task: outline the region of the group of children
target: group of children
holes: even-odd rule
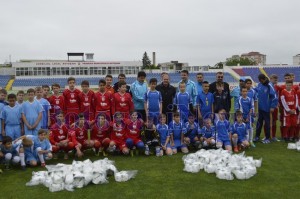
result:
[[[145,94],[143,99],[146,117],[144,122],[139,112],[135,111],[132,97],[129,92],[125,81],[119,81],[115,90],[111,85],[112,76],[108,75],[99,81],[99,89],[97,93],[90,89],[88,81],[81,81],[81,91],[75,87],[76,83],[73,77],[68,78],[68,88],[64,90],[61,96],[60,91],[60,84],[51,85],[52,95],[48,97],[51,88],[47,85],[27,90],[27,101],[24,101],[24,92],[20,91],[16,94],[8,94],[6,103],[6,90],[0,89],[1,146],[0,155],[8,169],[11,161],[21,163],[22,169],[27,164],[34,166],[38,163],[45,167],[45,160],[58,157],[59,152],[64,152],[64,159],[68,159],[69,152],[73,152],[76,157],[82,157],[86,149],[92,149],[98,156],[101,151],[105,157],[110,152],[119,151],[124,154],[134,155],[134,151],[141,151],[147,155],[154,154],[158,156],[176,154],[178,150],[188,154],[190,147],[200,148],[214,147],[219,148],[223,147],[228,150],[237,152],[250,146],[255,147],[253,140],[253,123],[257,106],[257,96],[250,79],[246,79],[240,89],[240,93],[235,103],[236,111],[233,125],[229,121],[229,111],[226,97],[223,93],[224,87],[222,81],[216,84],[217,92],[209,93],[209,82],[202,82],[203,92],[198,94],[197,101],[197,111],[192,105],[192,100],[186,90],[186,86],[183,82],[179,84],[178,92],[174,99],[175,108],[172,113],[172,121],[168,121],[169,115],[162,114],[162,95],[155,89],[157,85],[157,78],[149,79],[149,89]],[[295,124],[299,123],[297,116],[299,112],[299,101],[296,93],[292,88],[291,83],[287,81],[286,88],[282,89],[280,94],[283,114],[283,137],[292,134],[297,139]]]

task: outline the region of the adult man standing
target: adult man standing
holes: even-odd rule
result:
[[[203,89],[203,88],[202,84],[204,80],[204,76],[203,73],[197,73],[196,77],[197,79],[197,83],[196,84],[197,88],[197,92],[198,94],[202,93]]]
[[[118,88],[118,84],[121,80],[122,81],[126,82],[126,78],[125,74],[119,74],[118,77],[118,82],[115,83],[113,87],[116,94],[117,91],[118,93],[119,86]],[[130,93],[130,86],[128,85],[126,85],[126,93]]]
[[[179,88],[179,84],[180,82],[184,82],[186,85],[186,92],[191,96],[193,107],[194,110],[198,110],[196,109],[197,103],[197,96],[198,94],[195,82],[194,82],[190,80],[189,79],[189,72],[186,70],[182,70],[181,73],[181,80],[178,84],[178,88]]]
[[[146,117],[146,113],[144,107],[144,96],[147,91],[147,84],[145,80],[146,80],[146,73],[143,71],[139,71],[137,76],[137,80],[131,85],[130,91],[132,94],[132,95],[134,106],[135,111],[139,113],[144,121],[145,121]]]
[[[260,83],[258,85],[255,89],[257,93],[258,101],[258,112],[259,114],[257,123],[256,128],[256,136],[254,140],[255,141],[259,141],[263,123],[265,123],[265,129],[266,139],[262,142],[266,144],[270,143],[270,122],[271,116],[270,116],[274,111],[278,104],[278,99],[276,93],[276,92],[273,86],[269,81],[269,80],[264,74],[260,74],[258,77]]]
[[[229,104],[229,111],[231,108],[231,103],[230,92],[229,85],[228,83],[223,81],[224,76],[223,72],[217,72],[216,75],[216,81],[210,84],[209,88],[209,92],[213,93],[217,92],[217,88],[216,86],[217,82],[221,82],[221,83],[223,82],[224,88],[224,94],[228,96],[227,97],[228,103],[226,104]]]
[[[170,84],[170,79],[168,74],[166,73],[165,73],[161,76],[162,78],[162,83],[156,86],[156,90],[160,91],[160,92],[162,96],[162,113],[166,114],[168,119],[168,122],[171,122],[172,118],[173,100],[175,96],[176,92],[176,88],[171,85]]]

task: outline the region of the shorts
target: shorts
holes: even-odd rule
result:
[[[115,143],[117,148],[119,148],[120,152],[121,151],[128,146],[125,145],[127,144],[125,143],[127,142],[123,141],[112,140],[110,141]]]
[[[297,124],[297,119],[298,119],[296,114],[292,114],[294,115],[288,115],[283,117],[283,126],[286,127],[296,126]]]
[[[8,136],[12,138],[14,140],[20,137],[21,137],[21,129],[20,125],[7,125],[6,124],[5,129],[6,136]]]
[[[231,144],[230,140],[226,139],[219,139],[218,137],[217,142],[218,144],[218,142],[221,143],[225,146],[231,146]]]
[[[185,144],[181,144],[181,140],[174,140],[174,144],[176,145],[172,146],[172,149],[176,149],[181,148],[179,149],[184,148],[188,146]]]

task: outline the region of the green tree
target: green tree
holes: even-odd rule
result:
[[[247,58],[238,57],[240,58],[231,58],[227,59],[226,64],[226,66],[236,66],[238,65],[243,66],[252,65],[256,65],[256,62],[246,57]]]
[[[143,65],[142,69],[143,67],[143,69],[147,69],[151,67],[151,62],[147,54],[147,52],[145,52],[142,59]]]

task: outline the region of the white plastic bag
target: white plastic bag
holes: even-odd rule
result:
[[[137,170],[134,170],[130,171],[121,171],[114,174],[115,178],[116,181],[119,182],[124,182],[130,180],[130,179],[135,177],[137,173]]]

